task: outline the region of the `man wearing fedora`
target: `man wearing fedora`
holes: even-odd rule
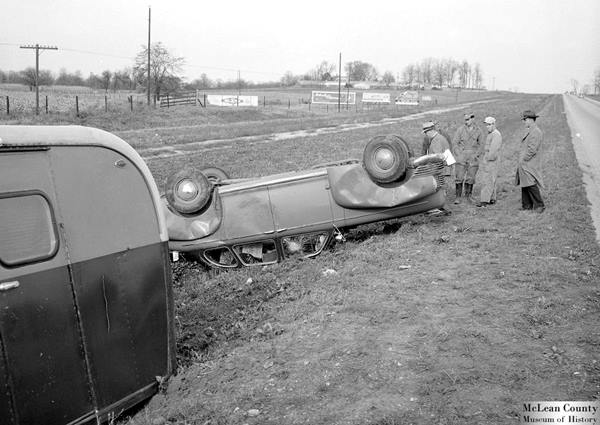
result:
[[[436,123],[429,121],[422,124],[423,134],[427,137],[430,142],[426,154],[440,154],[450,149],[450,145],[448,141],[436,128]],[[448,188],[452,185],[451,177],[452,171],[451,166],[446,166],[443,171],[444,179],[444,193],[447,198],[448,195]],[[442,206],[437,214],[449,215],[452,212],[444,206]]]
[[[522,138],[518,164],[515,179],[515,184],[521,187],[522,195],[522,210],[533,210],[540,213],[544,211],[545,205],[539,189],[544,187],[539,169],[541,165],[540,149],[543,137],[542,131],[537,127],[536,120],[538,116],[533,110],[525,110],[522,115],[522,119],[526,128],[525,133]]]

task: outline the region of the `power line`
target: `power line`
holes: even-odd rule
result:
[[[88,54],[98,56],[103,56],[121,59],[125,59],[132,60],[136,58],[129,56],[122,56],[104,53],[82,50],[75,49],[61,48],[62,51],[67,51],[79,53]]]

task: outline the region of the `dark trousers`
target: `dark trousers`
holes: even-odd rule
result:
[[[534,185],[532,186],[522,187],[522,207],[527,210],[545,208],[545,205],[540,192],[538,185]]]

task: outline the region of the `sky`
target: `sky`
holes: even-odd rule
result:
[[[34,50],[19,48],[26,45],[56,46],[59,50],[45,50],[40,56],[40,69],[48,69],[57,74],[63,67],[70,73],[80,71],[85,79],[90,73],[100,74],[105,69],[114,71],[133,66],[135,56],[147,45],[149,7],[151,11],[151,42],[160,42],[176,56],[184,58],[183,76],[190,82],[204,73],[211,79],[236,80],[239,72],[242,79],[255,82],[279,80],[287,71],[301,75],[324,61],[337,64],[341,52],[342,64],[357,60],[370,63],[382,74],[387,71],[400,76],[405,67],[427,58],[447,58],[481,64],[485,86],[490,89],[511,90],[533,93],[561,93],[571,88],[571,80],[576,79],[580,85],[592,83],[594,71],[600,69],[600,0],[417,0],[342,1],[304,0],[299,1],[247,0],[101,0],[21,0],[3,3],[0,14],[0,71],[19,71],[36,64]]]

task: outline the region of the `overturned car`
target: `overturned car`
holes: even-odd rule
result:
[[[165,194],[161,197],[169,235],[169,248],[175,252],[183,252],[211,267],[227,268],[271,264],[293,256],[313,257],[317,255],[333,241],[342,229],[373,222],[412,215],[442,207],[445,202],[442,173],[446,164],[443,155],[430,155],[414,158],[406,142],[398,135],[375,136],[365,147],[362,160],[348,160],[318,165],[309,170],[285,173],[252,179],[229,179],[226,173],[217,168],[198,170],[187,168],[170,175],[165,184]]]

